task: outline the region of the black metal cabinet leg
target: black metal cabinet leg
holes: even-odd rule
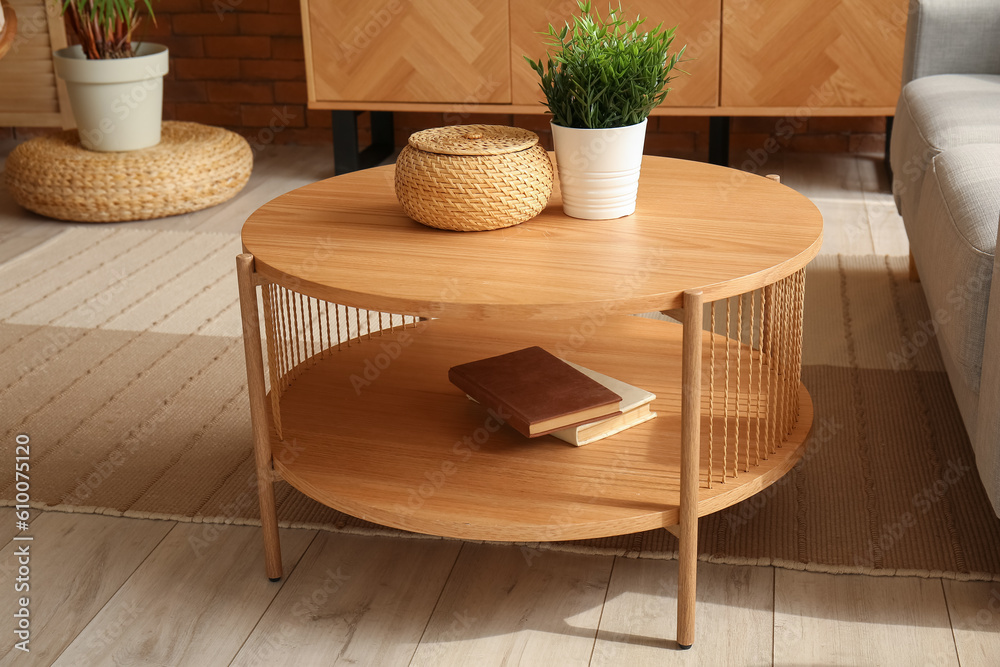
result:
[[[730,116],[710,116],[709,133],[709,152],[708,159],[709,163],[724,166],[728,166],[729,160]]]
[[[357,112],[350,110],[333,110],[332,117],[333,142],[335,175],[359,170],[359,160],[357,122]]]
[[[362,151],[359,150],[358,139],[357,118],[362,112],[351,110],[333,110],[332,118],[335,175],[337,175],[375,166],[394,152],[394,124],[392,112],[378,111],[370,112],[372,138],[372,144]]]
[[[887,116],[886,119],[885,144],[884,155],[884,165],[890,186],[890,188],[893,181],[893,173],[890,158],[890,152],[891,140],[894,118],[893,116]]]
[[[374,166],[392,154],[395,148],[394,125],[393,112],[381,111],[371,111],[370,115],[372,142],[368,150],[372,151],[372,164],[367,166]]]

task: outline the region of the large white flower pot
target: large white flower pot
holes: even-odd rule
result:
[[[98,60],[87,60],[79,44],[54,52],[55,73],[65,81],[82,146],[97,151],[129,151],[153,146],[159,143],[162,117],[162,81],[168,70],[168,49],[162,45],[144,42],[134,45],[136,56],[129,58]]]
[[[551,124],[564,211],[566,215],[580,219],[597,220],[620,218],[634,213],[647,121],[638,124],[619,128],[595,129],[569,128]]]

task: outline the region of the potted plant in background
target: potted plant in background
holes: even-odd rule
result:
[[[550,24],[547,32],[549,49],[546,63],[525,57],[540,77],[551,119],[553,139],[565,214],[582,219],[613,219],[634,213],[647,118],[652,110],[662,102],[669,90],[666,86],[685,49],[669,54],[676,28],[663,29],[662,23],[649,32],[639,32],[646,19],[627,20],[620,5],[610,9],[604,18],[592,11],[590,0],[577,2],[581,13],[558,30]]]
[[[54,52],[55,72],[66,82],[68,94],[82,145],[86,148],[98,151],[126,151],[149,147],[159,143],[162,117],[162,81],[168,70],[168,51],[165,46],[146,42],[133,42],[133,36],[141,21],[136,0],[65,0],[63,12],[81,43]],[[153,15],[150,0],[141,0],[152,19]]]

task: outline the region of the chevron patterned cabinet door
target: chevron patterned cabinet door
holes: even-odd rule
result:
[[[308,6],[307,56],[311,63],[310,101],[338,101],[428,103],[511,103],[508,10],[507,2],[493,0],[370,0],[366,2],[303,0],[303,6]]]
[[[723,0],[722,65],[721,105],[729,107],[783,107],[880,109],[891,114],[900,91],[903,46],[907,19],[907,0]]]
[[[677,49],[686,44],[685,58],[691,58],[680,66],[691,75],[677,74],[663,107],[713,107],[718,105],[721,0],[621,0],[627,16],[641,15],[647,18],[647,30],[662,22],[665,27],[678,26],[674,44]],[[537,76],[521,56],[526,55],[534,59],[544,58],[546,37],[537,33],[546,31],[549,24],[559,27],[573,14],[578,13],[576,0],[510,0],[511,72],[514,104],[533,104],[542,99]],[[593,5],[602,15],[607,9],[608,3],[597,0]]]

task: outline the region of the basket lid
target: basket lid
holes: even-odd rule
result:
[[[526,150],[537,144],[540,139],[534,132],[521,128],[497,125],[458,125],[426,129],[413,133],[409,138],[408,142],[411,147],[427,152],[450,155],[496,155],[507,154]]]

